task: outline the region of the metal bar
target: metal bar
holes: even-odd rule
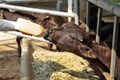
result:
[[[60,11],[62,10],[62,0],[58,0],[56,6],[57,9],[55,10]]]
[[[79,14],[80,16],[79,11],[80,7],[79,9],[79,2],[80,4],[79,0],[74,0],[74,8],[75,12],[74,10],[75,14],[75,24],[79,25],[80,20],[79,22],[80,17]]]
[[[62,16],[69,17],[73,17],[76,16],[72,13],[63,12],[59,11],[48,10],[35,8],[31,8],[19,6],[12,5],[4,4],[0,4],[0,8],[8,8],[18,10],[30,12],[39,13],[48,13],[54,15]]]
[[[89,5],[90,7],[90,3],[91,2],[87,1],[87,5],[86,14],[86,21],[87,27],[86,28],[86,32],[89,32],[89,28],[90,20],[90,10]]]
[[[20,36],[25,38],[29,38],[35,40],[45,42],[52,44],[52,43],[46,40],[42,37],[38,37],[27,35],[23,34],[20,32],[11,31],[7,31],[8,35],[9,34]]]
[[[99,37],[100,31],[101,30],[99,30],[101,25],[101,21],[102,13],[102,9],[100,8],[98,8],[98,14],[97,19],[97,23],[96,36],[96,43],[98,43],[99,45],[100,39],[100,35]]]
[[[118,27],[119,23],[119,19],[116,15],[114,18],[114,23],[113,36],[112,44],[112,48],[111,61],[110,71],[110,75],[113,79],[115,75],[115,68],[116,60],[116,56],[117,50],[116,52],[117,48],[117,41],[118,35],[118,31],[119,25]]]
[[[72,0],[68,0],[68,13],[73,13],[72,10]],[[70,22],[72,18],[70,17],[68,17],[68,22]]]

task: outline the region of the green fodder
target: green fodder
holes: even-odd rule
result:
[[[34,51],[33,56],[34,62],[32,62],[33,66],[34,75],[35,80],[99,80],[99,78],[95,73],[93,69],[88,65],[90,65],[89,62],[84,59],[83,58],[76,55],[72,53],[68,52],[54,52],[50,51],[40,48]]]

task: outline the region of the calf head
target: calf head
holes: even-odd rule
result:
[[[43,37],[46,39],[50,41],[56,45],[57,46],[57,50],[62,51],[67,51],[76,53],[77,55],[81,55],[87,57],[94,57],[94,56],[90,54],[92,53],[93,55],[92,51],[93,53],[92,49],[84,44],[83,43],[86,38],[87,40],[87,36],[84,35],[86,34],[82,31],[81,30],[78,26],[72,23],[66,23],[62,25],[63,26],[59,28],[49,29],[48,28],[47,34]]]
[[[47,13],[45,14],[41,14],[38,16],[37,23],[43,26],[45,27],[43,28],[50,29],[48,28],[53,28],[54,27],[55,28],[60,26],[64,23],[66,22],[65,18],[64,18],[60,16],[54,16]]]

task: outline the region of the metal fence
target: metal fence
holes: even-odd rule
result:
[[[114,22],[113,31],[112,46],[111,62],[110,71],[110,75],[113,79],[115,75],[115,70],[116,56],[117,50],[116,52],[117,46],[117,41],[118,35],[118,31],[119,25],[118,27],[119,22],[120,12],[120,6],[119,6],[112,4],[108,3],[107,0],[88,0],[87,5],[87,18],[86,22],[88,26],[89,26],[90,18],[89,20],[90,13],[89,15],[90,12],[89,7],[90,3],[91,3],[99,7],[98,10],[98,14],[97,18],[98,16],[97,23],[96,37],[96,41],[99,45],[100,40],[99,33],[99,29],[101,24],[99,23],[101,23],[102,11],[103,9],[109,12],[109,13],[113,13],[114,15]],[[88,27],[86,31],[89,31],[89,28],[90,27]]]
[[[3,4],[2,2],[7,1],[9,2],[9,0],[1,0],[0,7],[1,8],[5,8],[12,9],[16,10],[29,12],[40,13],[48,13],[54,15],[68,17],[68,21],[71,21],[71,18],[74,18],[75,20],[75,24],[79,25],[79,18],[80,20],[79,15],[79,0],[68,0],[68,5],[67,3],[68,7],[68,12],[66,12],[60,11],[61,6],[62,4],[62,0],[58,0],[58,2],[56,3],[58,10],[52,10],[42,9],[36,8],[26,7],[14,5],[7,4]],[[18,37],[18,35],[23,37],[27,37],[29,36],[20,33],[12,32],[7,32],[14,35],[17,35]],[[29,38],[41,41],[43,41],[43,39],[39,38],[39,39],[36,37],[35,36],[33,37],[30,36]],[[22,0],[19,0],[17,1],[21,1],[22,3]],[[29,1],[34,1],[32,0],[28,0]],[[12,0],[10,1],[14,1],[16,0]],[[28,1],[27,0],[23,0],[24,1]],[[74,13],[73,10],[72,9],[74,9]],[[74,3],[74,8],[73,6]]]

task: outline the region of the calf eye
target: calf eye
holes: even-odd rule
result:
[[[81,42],[83,42],[83,39],[80,39]]]

